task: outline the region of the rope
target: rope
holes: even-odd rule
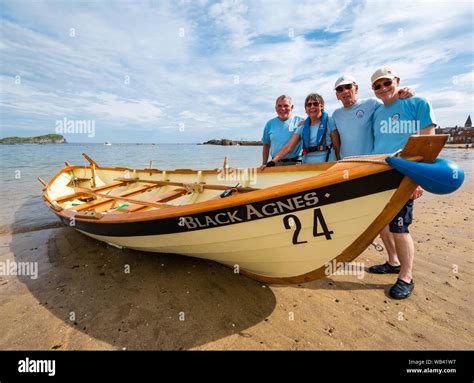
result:
[[[397,156],[402,151],[401,149],[389,155],[386,156],[384,160],[378,160],[372,159],[374,160],[368,159],[364,159],[364,157],[371,157],[374,155],[369,155],[349,156],[343,159],[336,162],[354,162],[367,163],[371,163],[387,165],[386,158],[393,157]]]
[[[337,161],[338,163],[341,162],[351,162],[368,163],[372,163],[379,164],[388,165],[386,161],[384,160],[379,160],[361,159],[346,159],[345,157],[345,159]]]
[[[204,185],[199,183],[183,183],[183,187],[186,189],[187,193],[203,193],[204,189]]]

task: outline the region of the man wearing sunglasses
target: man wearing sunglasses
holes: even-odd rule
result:
[[[404,147],[411,135],[420,134],[434,134],[436,123],[432,107],[428,101],[419,97],[414,97],[407,99],[400,99],[398,91],[400,82],[400,78],[392,68],[382,67],[375,71],[371,78],[372,88],[375,94],[384,104],[374,112],[374,154],[382,154],[393,153]],[[387,251],[395,253],[399,260],[400,266],[398,279],[389,292],[390,296],[395,299],[404,299],[410,296],[414,288],[412,273],[413,262],[415,250],[413,240],[407,227],[412,223],[413,209],[413,200],[420,197],[424,191],[418,187],[406,204],[389,225],[388,242]],[[373,273],[379,269],[386,269],[388,264],[371,267]]]
[[[269,155],[273,158],[290,140],[297,129],[300,121],[304,121],[304,118],[297,116],[291,116],[294,107],[290,96],[282,95],[277,98],[275,106],[277,117],[268,121],[265,126],[262,139],[263,146],[262,159],[262,164],[261,169],[265,168]],[[274,162],[276,166],[294,165],[301,161],[301,155],[302,147],[300,142],[293,150],[277,161]]]
[[[337,99],[341,101],[344,106],[334,111],[332,116],[335,125],[335,129],[340,138],[340,157],[343,158],[348,156],[365,155],[372,154],[374,140],[373,131],[373,116],[376,109],[382,105],[377,99],[373,98],[358,100],[358,93],[359,88],[354,77],[347,75],[343,75],[337,79],[334,87]],[[399,89],[401,99],[411,97],[415,94],[408,88]]]

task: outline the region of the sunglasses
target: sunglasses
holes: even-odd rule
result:
[[[376,91],[381,89],[383,87],[381,86],[387,87],[391,86],[393,82],[392,80],[388,80],[388,81],[383,82],[383,84],[379,84],[381,83],[372,86],[373,90],[375,90]]]
[[[320,106],[320,103],[318,102],[308,102],[306,105],[306,107],[310,107],[314,106],[316,107]]]
[[[353,85],[352,83],[350,84],[341,85],[336,88],[336,92],[341,93],[344,89],[348,90],[352,89]]]

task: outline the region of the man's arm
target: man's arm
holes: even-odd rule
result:
[[[272,158],[272,161],[277,162],[281,160],[284,156],[293,151],[296,146],[299,142],[301,138],[296,132],[291,138],[287,144]]]
[[[264,128],[262,139],[263,146],[262,153],[262,164],[260,168],[260,170],[264,168],[268,160],[271,145],[270,132],[270,122],[271,121],[267,122]]]
[[[262,166],[267,164],[265,163],[269,162],[268,161],[270,149],[270,144],[265,144],[263,145],[262,156]]]
[[[432,124],[420,130],[420,135],[435,135],[435,131],[436,125],[434,124]]]
[[[399,98],[402,99],[410,98],[415,96],[415,92],[411,88],[405,87],[403,88],[401,88],[398,92]]]
[[[336,159],[338,160],[342,159],[340,157],[340,136],[338,132],[338,130],[333,130],[330,135],[334,150],[335,151]]]

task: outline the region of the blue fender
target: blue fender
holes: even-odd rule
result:
[[[434,163],[413,162],[399,157],[389,157],[385,159],[391,166],[401,173],[407,176],[424,189],[435,194],[448,194],[457,190],[462,184],[464,180],[464,171],[459,165],[452,161],[438,158]]]

